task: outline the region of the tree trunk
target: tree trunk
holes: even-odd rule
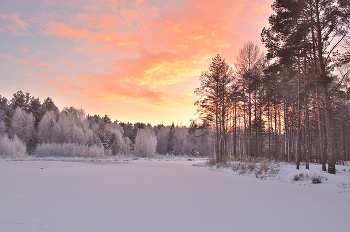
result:
[[[324,86],[323,91],[324,97],[326,109],[325,108],[326,119],[327,139],[327,144],[328,164],[328,173],[333,174],[337,173],[336,172],[335,166],[336,162],[336,159],[334,151],[333,129],[331,112],[331,108],[328,96],[327,88],[325,87]]]
[[[286,100],[284,100],[284,124],[285,130],[284,128],[285,134],[285,152],[287,159],[288,163],[290,161],[289,144],[289,129],[288,114],[288,110]]]
[[[300,120],[301,115],[300,103],[300,78],[298,78],[298,92],[297,109],[297,136],[296,141],[297,145],[296,152],[296,169],[300,170],[299,169],[301,158],[301,137],[300,124],[301,118]]]
[[[235,99],[234,104],[234,118],[233,133],[233,154],[235,157],[235,159],[237,155],[237,151],[236,147],[237,143],[236,141],[237,139],[236,137],[237,121],[237,113],[236,115],[237,109],[237,102]]]
[[[310,157],[310,142],[309,125],[309,115],[308,102],[308,98],[306,95],[305,100],[305,139],[306,163],[306,169],[309,169]]]

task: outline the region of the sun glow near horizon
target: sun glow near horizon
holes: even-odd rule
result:
[[[191,118],[195,118],[196,107],[192,104],[197,98],[194,94],[194,89],[200,85],[199,78],[201,71],[207,70],[212,58],[219,52],[231,66],[240,47],[249,40],[260,44],[260,32],[268,23],[268,17],[272,12],[271,8],[272,0],[234,1],[230,0],[203,1],[205,0],[158,1],[137,0],[133,1],[103,0],[98,2],[90,0],[61,1],[5,0],[0,3],[0,37],[2,42],[0,46],[0,94],[10,99],[13,93],[21,90],[41,99],[51,97],[60,108],[72,106],[83,109],[90,114],[109,115],[112,119],[127,122],[149,122],[155,125],[161,123],[167,125],[173,122],[188,125]]]

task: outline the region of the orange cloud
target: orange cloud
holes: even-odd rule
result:
[[[96,33],[92,35],[92,36],[89,40],[89,42],[94,43],[104,42],[107,43],[116,42],[118,40],[118,36],[117,33],[105,31],[105,32]]]
[[[104,73],[106,74],[94,75],[95,74],[90,75],[86,74],[75,77],[71,80],[67,80],[61,83],[62,86],[56,88],[68,95],[77,94],[83,95],[88,97],[95,96],[92,98],[98,99],[102,99],[109,100],[117,98],[137,102],[155,105],[163,103],[166,95],[160,91],[156,91],[146,86],[142,86],[135,84],[123,81],[119,81],[119,76],[116,74]]]
[[[52,80],[48,80],[46,83],[53,85],[56,85],[57,83],[57,81]]]
[[[136,102],[138,106],[147,105],[156,105],[157,109],[186,107],[191,108],[195,99],[193,91],[199,84],[198,77],[202,71],[207,70],[212,57],[219,53],[231,64],[239,49],[247,40],[260,41],[260,32],[270,13],[269,7],[273,0],[187,0],[177,1],[165,0],[161,1],[139,0],[108,0],[92,1],[73,0],[60,2],[61,11],[33,15],[28,21],[18,14],[7,18],[0,23],[0,29],[14,33],[30,33],[35,28],[36,38],[51,42],[52,37],[40,37],[40,35],[56,37],[54,41],[64,38],[61,42],[50,44],[49,52],[43,50],[45,43],[40,47],[31,46],[28,53],[20,53],[20,57],[0,53],[0,57],[21,65],[24,69],[31,65],[25,74],[37,75],[41,72],[48,76],[46,83],[53,84],[63,95],[76,96],[82,95],[87,99],[103,99],[102,105],[118,101],[125,105]],[[35,51],[43,57],[25,56]],[[83,66],[87,69],[76,75]],[[16,49],[29,45],[21,44]],[[4,14],[0,15],[0,20],[4,19]],[[79,7],[79,14],[75,9]],[[53,6],[59,2],[54,2]]]
[[[103,63],[106,61],[101,57],[95,59],[91,62],[96,62]]]
[[[35,77],[46,78],[49,76],[45,74],[32,73],[28,73],[27,75],[32,77],[37,76]]]
[[[73,37],[82,38],[87,38],[89,35],[88,31],[86,30],[75,28],[72,27],[68,25],[65,25],[61,23],[53,22],[51,22],[46,25],[46,31],[45,31],[40,34],[47,36],[56,36],[64,38],[75,38]]]
[[[55,67],[51,64],[49,63],[51,62],[38,62],[33,64],[36,66],[45,67]]]
[[[112,61],[112,66],[124,81],[128,81],[132,83],[154,87],[165,85],[169,85],[181,82],[185,80],[190,76],[200,73],[199,66],[191,61],[183,59],[176,55],[168,52],[154,53],[144,51],[140,57],[136,59],[132,59],[116,60]]]
[[[118,24],[119,19],[120,20],[118,16],[114,14],[109,14],[103,13],[99,14],[95,13],[90,13],[92,14],[81,14],[77,15],[77,20],[81,22],[85,27],[90,28],[94,28],[98,29],[103,28],[117,28]]]

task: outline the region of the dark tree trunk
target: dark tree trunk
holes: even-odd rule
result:
[[[310,157],[310,140],[309,123],[309,115],[308,102],[308,98],[306,95],[305,100],[305,144],[306,158],[306,169],[309,169]]]

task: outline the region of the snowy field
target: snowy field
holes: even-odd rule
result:
[[[204,161],[190,161],[184,160],[152,160],[134,160],[126,162],[36,161],[0,161],[0,232],[62,231],[66,232],[111,231],[150,231],[155,232],[178,231],[235,231],[309,231],[350,231],[350,166],[336,166],[340,171],[336,176],[318,171],[313,165],[310,171],[302,170],[298,171],[291,165],[278,165],[280,173],[261,178],[249,173],[239,175],[231,170],[222,168],[211,170],[207,167],[195,167],[191,165]],[[312,184],[310,179],[292,181],[293,176],[301,172],[307,176],[322,175],[322,184]]]

